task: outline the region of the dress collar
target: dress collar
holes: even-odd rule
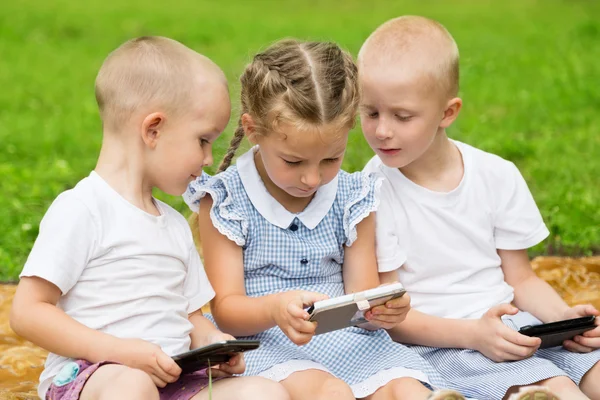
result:
[[[254,146],[251,150],[239,157],[236,162],[238,173],[248,197],[254,206],[263,217],[272,224],[284,229],[288,228],[296,217],[308,228],[312,230],[322,221],[332,207],[336,197],[338,181],[338,175],[329,183],[320,187],[307,207],[301,212],[296,214],[291,212],[286,209],[276,200],[272,197],[266,188],[257,170],[254,160],[254,154],[258,150],[258,146]]]

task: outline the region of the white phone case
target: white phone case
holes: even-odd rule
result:
[[[402,296],[406,292],[401,283],[395,283],[367,290],[362,292],[342,296],[317,302],[313,306],[310,315],[309,321],[313,322],[317,322],[317,328],[315,334],[317,335],[353,326],[368,324],[368,321],[364,317],[364,313],[373,307],[383,304],[391,300]]]

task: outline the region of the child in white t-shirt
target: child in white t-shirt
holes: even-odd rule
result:
[[[157,37],[144,37],[126,42],[107,57],[96,78],[96,93],[103,124],[103,144],[96,168],[73,188],[59,195],[49,208],[40,225],[39,235],[23,270],[11,312],[11,325],[17,334],[50,351],[39,385],[41,399],[61,400],[90,399],[206,399],[209,395],[207,370],[184,375],[170,356],[231,337],[221,332],[202,315],[201,307],[213,298],[214,294],[194,245],[187,221],[173,209],[151,196],[154,187],[172,195],[181,195],[189,183],[202,173],[202,168],[212,162],[212,143],[227,125],[230,109],[227,82],[221,70],[210,60],[173,40]],[[237,399],[241,390],[251,399],[289,399],[283,387],[266,379],[252,377],[220,380],[212,388],[217,399]],[[214,372],[220,378],[245,371],[244,360],[240,354]]]
[[[405,322],[394,328],[393,336],[396,341],[418,345],[411,347],[433,364],[452,387],[469,396],[484,399],[506,397],[527,385],[542,384],[564,399],[600,399],[600,350],[600,327],[564,342],[564,347],[538,350],[541,340],[516,333],[520,326],[599,314],[590,304],[570,308],[547,283],[536,277],[530,266],[526,249],[542,241],[549,233],[523,178],[515,165],[499,157],[449,139],[445,131],[457,117],[463,102],[458,97],[458,49],[450,34],[439,23],[420,17],[402,17],[387,22],[375,31],[364,44],[359,55],[359,79],[361,90],[361,123],[366,139],[377,154],[364,169],[368,172],[380,172],[387,178],[382,188],[382,200],[377,215],[377,244],[378,266],[383,276],[399,277],[412,299],[412,308]],[[550,399],[555,397],[549,390],[529,388],[514,396],[520,398]]]

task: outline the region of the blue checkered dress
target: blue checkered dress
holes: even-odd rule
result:
[[[344,255],[344,245],[351,245],[356,236],[356,225],[376,208],[378,201],[376,197],[377,178],[360,173],[351,174],[341,171],[338,176],[336,197],[329,211],[314,229],[309,229],[296,217],[288,229],[283,229],[267,221],[258,211],[249,198],[236,167],[232,166],[226,171],[210,179],[200,178],[191,184],[184,198],[192,210],[196,211],[201,197],[208,192],[213,199],[212,222],[219,231],[243,248],[246,295],[256,297],[286,291],[299,289],[324,293],[332,297],[343,295],[342,266]],[[370,394],[378,388],[370,385],[366,392],[356,388],[375,375],[381,387],[394,378],[411,376],[437,386],[445,386],[441,376],[417,354],[403,345],[393,342],[385,330],[369,331],[358,328],[350,328],[313,337],[309,344],[300,347],[292,343],[277,326],[257,335],[239,339],[256,339],[261,341],[261,348],[246,355],[247,367],[246,375],[257,375],[277,365],[293,360],[308,360],[322,365],[332,374],[348,383],[359,398]]]

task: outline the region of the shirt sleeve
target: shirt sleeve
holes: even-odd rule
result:
[[[525,180],[515,165],[510,162],[510,169],[507,174],[511,179],[501,188],[502,192],[498,194],[499,201],[494,220],[495,224],[494,229],[495,244],[497,249],[514,250],[526,249],[539,243],[547,237],[549,233]]]
[[[198,310],[214,298],[215,293],[209,281],[204,269],[202,262],[196,249],[192,246],[190,253],[190,260],[188,264],[188,269],[184,285],[184,295],[189,299],[188,314],[190,314]]]
[[[52,283],[58,287],[64,296],[74,286],[91,259],[97,242],[98,230],[91,213],[82,201],[69,192],[64,192],[52,204],[41,221],[38,236],[19,277],[38,277]]]
[[[379,272],[387,272],[395,270],[401,267],[406,261],[407,257],[405,248],[406,244],[400,243],[398,229],[403,229],[402,223],[399,225],[397,211],[393,204],[393,197],[391,191],[392,189],[389,181],[385,180],[381,189],[381,200],[378,211],[376,213],[376,249]]]

